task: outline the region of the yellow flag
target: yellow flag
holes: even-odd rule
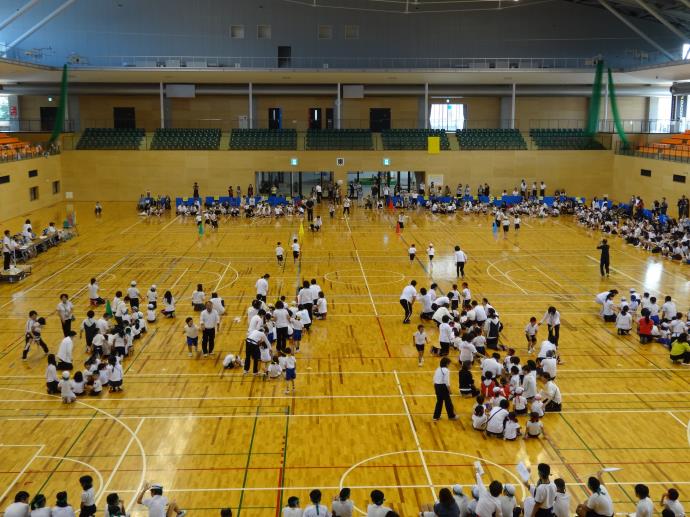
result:
[[[303,221],[300,222],[300,227],[298,233],[300,241],[302,241],[302,240],[304,236],[304,232]]]
[[[440,137],[436,136],[429,136],[428,139],[428,154],[439,154],[440,152]]]

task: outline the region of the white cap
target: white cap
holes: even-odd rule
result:
[[[151,287],[151,290],[156,290],[156,286],[154,283]]]
[[[501,390],[501,388],[499,387],[494,387],[493,389],[493,393],[499,393]]]
[[[515,487],[511,484],[505,484],[504,486],[504,490],[506,494],[510,496],[514,496],[515,494]]]
[[[632,293],[636,292],[635,288],[631,288],[630,287],[629,292]]]
[[[541,400],[542,398],[541,394],[536,394],[534,397],[535,400]]]
[[[472,496],[476,499],[478,499],[480,495],[479,488],[477,485],[473,485],[471,490]]]
[[[70,374],[69,371],[63,371],[62,375],[63,379],[69,379]]]
[[[139,318],[143,318],[143,314],[142,312],[138,312],[137,314]]]
[[[153,484],[150,486],[150,490],[151,489],[163,490],[163,486],[159,484]]]
[[[148,309],[153,309],[153,307],[154,309],[153,304],[148,304]]]
[[[515,389],[515,393],[520,394],[524,392],[524,389],[522,387],[518,387]]]
[[[461,495],[463,492],[462,486],[458,484],[456,484],[452,486],[452,491],[454,494]]]
[[[131,284],[132,288],[133,287],[137,285],[137,282],[136,281],[132,281]]]

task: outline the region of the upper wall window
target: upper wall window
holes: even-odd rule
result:
[[[345,25],[344,30],[345,39],[348,40],[358,40],[359,38],[359,26],[357,25]]]
[[[257,39],[263,39],[270,40],[271,38],[271,25],[257,25]]]
[[[331,40],[333,37],[333,26],[331,25],[319,25],[318,28],[318,39],[321,40]]]
[[[245,30],[244,25],[231,25],[230,28],[230,35],[231,39],[244,39],[245,37]]]
[[[8,127],[10,119],[9,104],[9,100],[7,96],[0,96],[0,127]]]
[[[690,44],[683,44],[682,49],[682,59],[686,60],[690,60]]]

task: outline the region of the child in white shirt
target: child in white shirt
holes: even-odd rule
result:
[[[509,415],[505,425],[504,432],[504,440],[512,441],[516,440],[519,435],[521,435],[521,428],[517,420],[517,417],[515,413],[511,412]]]
[[[408,250],[408,251],[410,262],[413,262],[415,258],[416,254],[416,249],[415,244],[411,244]]]
[[[535,345],[537,341],[538,325],[536,317],[531,317],[529,322],[525,328],[525,334],[528,346],[528,354],[533,354]]]
[[[418,353],[418,366],[422,367],[424,359],[423,358],[425,345],[429,342],[423,325],[418,325],[417,330],[413,335],[413,343]]]
[[[281,244],[281,242],[278,242],[275,251],[276,258],[279,266],[283,266],[284,254],[284,249]]]
[[[542,401],[542,397],[541,394],[536,394],[531,404],[531,413],[536,413],[540,417],[544,417],[544,405]]]
[[[189,317],[185,320],[184,332],[186,336],[186,341],[188,348],[188,356],[192,358],[192,348],[194,348],[194,352],[198,354],[198,338],[199,332],[198,328],[194,323],[193,318]]]
[[[431,262],[432,264],[435,253],[435,251],[433,243],[430,243],[426,250],[429,260],[430,264]]]
[[[62,375],[62,379],[59,383],[59,387],[61,391],[62,402],[68,404],[72,403],[76,400],[76,396],[73,390],[73,386],[70,380],[70,376],[68,371],[64,371]]]
[[[472,423],[473,429],[480,431],[485,431],[488,419],[484,405],[478,404],[480,405],[475,406],[474,412],[472,416]]]
[[[273,357],[272,361],[267,370],[267,375],[269,379],[276,379],[282,376],[282,369],[279,364],[277,357]]]
[[[295,393],[296,366],[296,359],[294,356],[290,347],[285,349],[285,371],[286,389],[285,393],[288,394],[290,391],[290,386],[292,386],[292,392]]]
[[[146,319],[147,321],[152,323],[156,321],[156,314],[155,307],[153,303],[149,303],[147,310]]]
[[[532,412],[530,415],[530,420],[526,424],[526,431],[525,438],[536,438],[540,437],[543,433],[543,425],[537,412]]]
[[[316,319],[322,320],[326,319],[327,313],[327,301],[323,292],[321,290],[318,294],[318,298],[316,301],[316,310],[314,315]]]
[[[519,415],[527,413],[527,408],[528,402],[526,398],[523,394],[524,390],[522,387],[517,387],[512,398],[515,413]]]

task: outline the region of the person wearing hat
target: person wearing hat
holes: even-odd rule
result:
[[[62,402],[68,404],[72,403],[76,400],[76,396],[73,390],[73,386],[70,380],[70,375],[68,371],[63,371],[62,375],[62,379],[59,383],[59,387],[61,391]]]
[[[127,294],[130,303],[130,307],[134,310],[139,307],[139,303],[140,293],[139,289],[137,287],[137,281],[132,281],[129,288],[127,290]]]
[[[148,305],[152,305],[155,310],[157,307],[157,287],[154,283],[150,288],[147,293],[147,299]]]
[[[499,498],[501,505],[502,513],[503,517],[519,517],[521,510],[517,505],[515,497],[515,486],[511,484],[505,484],[503,487],[503,494]]]
[[[175,515],[183,517],[187,512],[179,508],[175,501],[169,501],[163,494],[163,489],[162,485],[145,482],[142,490],[137,497],[136,502],[147,507],[149,512],[149,517],[171,517]],[[152,497],[148,498],[144,498],[146,491],[150,491]]]
[[[467,496],[463,493],[463,489],[461,485],[456,484],[451,487],[452,493],[456,503],[460,511],[460,516],[465,516],[468,512],[468,508],[469,500]]]

